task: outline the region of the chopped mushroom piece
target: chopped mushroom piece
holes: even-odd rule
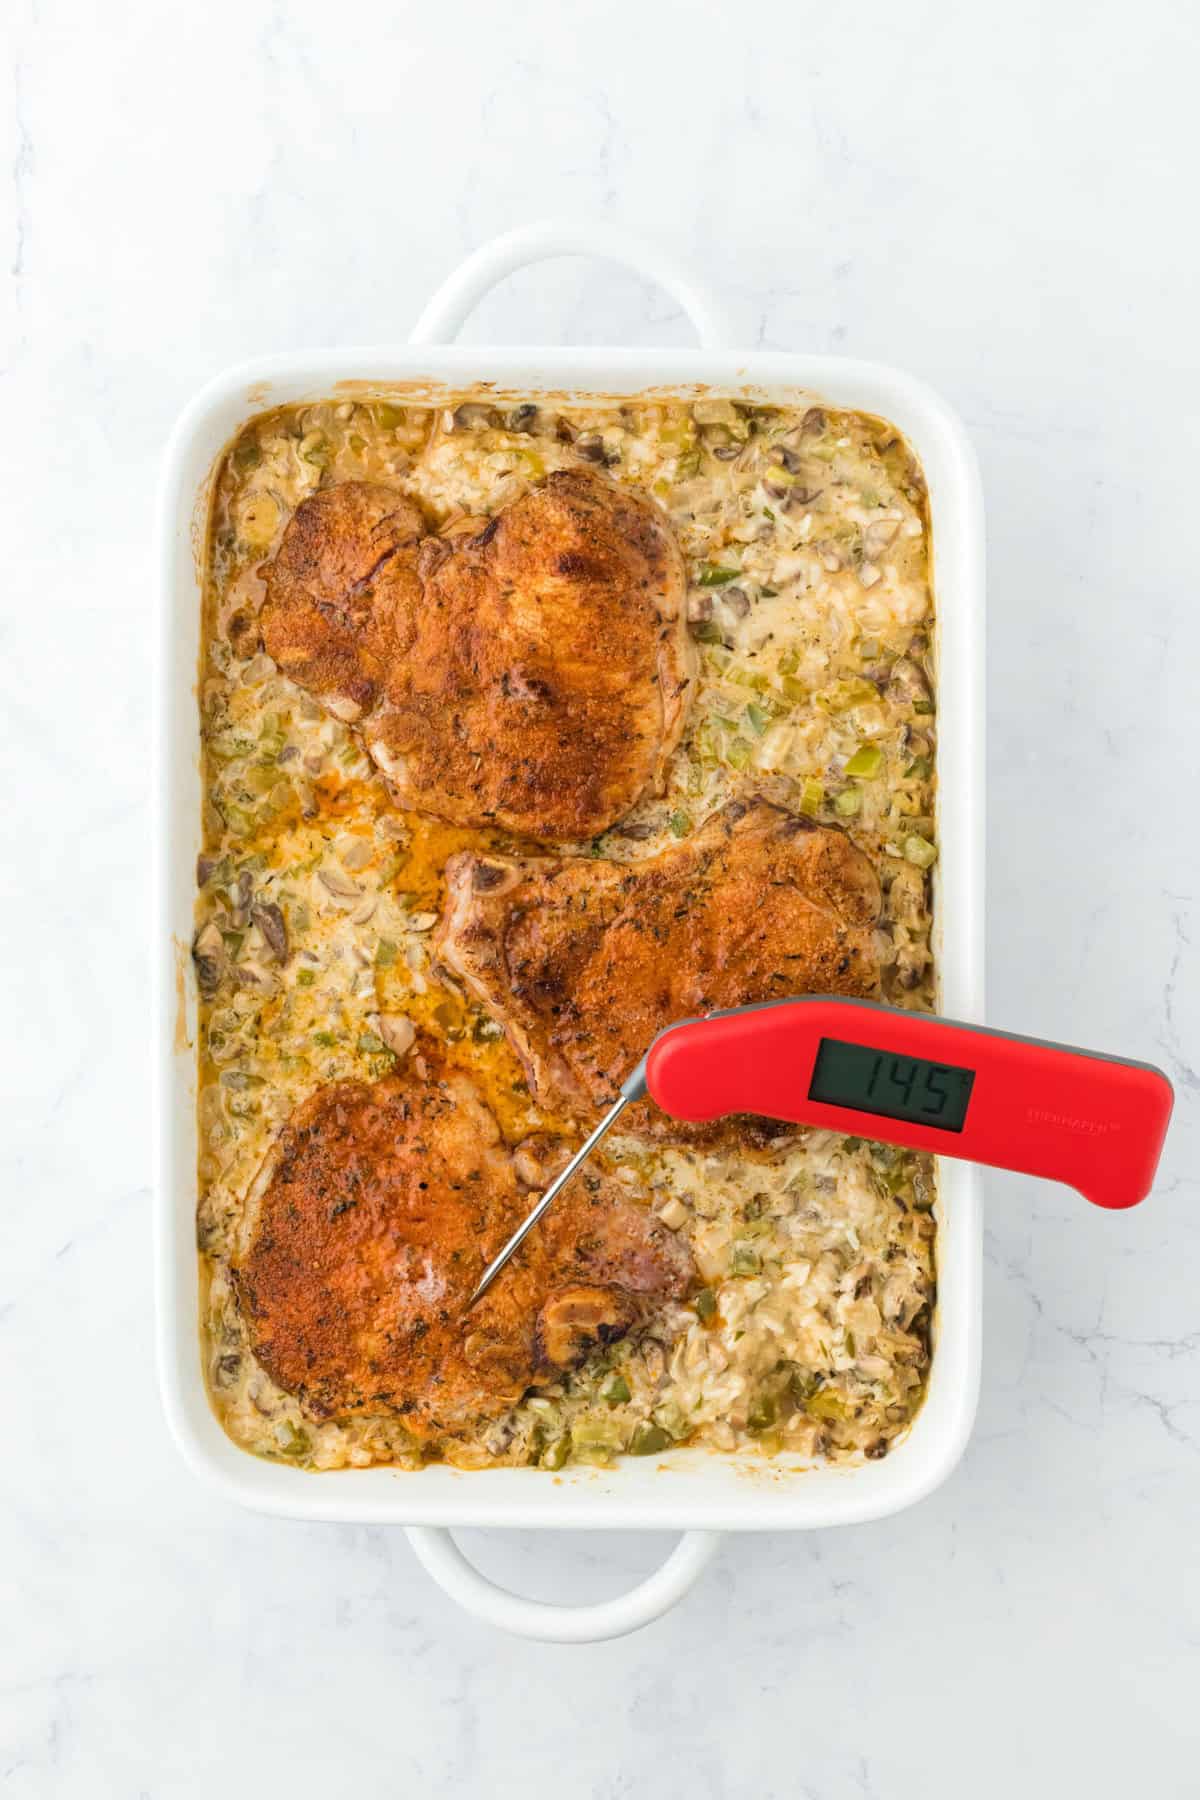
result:
[[[265,903],[251,907],[251,917],[280,964],[288,961],[288,941],[285,921],[280,907],[273,903]]]
[[[361,886],[336,867],[319,869],[318,879],[330,894],[339,898],[359,898],[363,892]]]

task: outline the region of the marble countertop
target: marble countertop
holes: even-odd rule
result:
[[[1166,0],[1110,1],[805,9],[768,0],[746,13],[686,0],[516,0],[502,8],[227,0],[192,9],[10,0],[3,29],[2,348],[4,540],[0,728],[8,854],[0,896],[7,1019],[0,1258],[1,1475],[0,1784],[5,1795],[166,1799],[257,1793],[587,1794],[886,1800],[1197,1793],[1200,1440],[1198,859],[1191,820],[1200,626],[1195,577],[1200,390],[1194,335],[1200,238],[1188,221],[1196,165],[1195,14]],[[669,246],[721,293],[746,344],[845,352],[909,366],[965,416],[982,461],[989,516],[989,986],[992,1023],[1160,1061],[1177,1082],[1179,1107],[1157,1194],[1132,1215],[1101,1216],[1064,1191],[1002,1176],[988,1181],[985,1373],[975,1439],[948,1485],[907,1515],[839,1532],[732,1539],[681,1609],[633,1639],[578,1651],[507,1641],[460,1615],[419,1570],[399,1531],[286,1524],[237,1512],[197,1486],[166,1437],[153,1370],[149,1234],[148,874],[153,490],[166,431],[195,387],[231,361],[272,349],[402,339],[434,283],[490,233],[547,213],[603,218]],[[687,330],[671,301],[615,268],[570,260],[522,274],[489,298],[467,329],[472,341],[678,344]],[[580,1598],[616,1592],[662,1557],[663,1538],[465,1533],[484,1568],[523,1592]]]

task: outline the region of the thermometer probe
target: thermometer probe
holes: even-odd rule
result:
[[[751,1113],[1064,1182],[1100,1208],[1123,1209],[1139,1203],[1151,1190],[1173,1104],[1173,1087],[1162,1071],[1148,1064],[860,1000],[809,995],[721,1012],[666,1027],[622,1086],[619,1098],[485,1271],[470,1304],[482,1295],[555,1198],[630,1103],[649,1096],[670,1116],[697,1123],[736,1113]]]

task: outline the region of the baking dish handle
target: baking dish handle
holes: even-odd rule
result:
[[[414,345],[434,345],[452,342],[466,318],[487,291],[517,268],[558,256],[578,255],[602,258],[624,264],[672,294],[688,317],[703,349],[728,348],[734,339],[720,308],[673,259],[635,237],[603,224],[548,220],[521,227],[490,240],[468,257],[431,297],[410,336]]]
[[[631,1633],[664,1614],[687,1593],[707,1565],[720,1542],[720,1533],[700,1530],[685,1532],[665,1562],[637,1587],[613,1599],[585,1605],[563,1606],[523,1598],[488,1580],[465,1557],[448,1529],[412,1526],[406,1529],[409,1542],[426,1571],[450,1597],[474,1616],[511,1634],[538,1641],[579,1644],[604,1641]]]

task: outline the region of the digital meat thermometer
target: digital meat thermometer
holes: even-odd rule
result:
[[[1130,1208],[1146,1197],[1152,1185],[1173,1104],[1173,1089],[1167,1077],[1152,1065],[859,1000],[809,996],[719,1012],[665,1028],[620,1090],[620,1097],[485,1272],[471,1302],[480,1297],[560,1191],[630,1103],[649,1095],[665,1113],[685,1121],[707,1121],[734,1113],[756,1114],[1061,1181],[1104,1209]]]

